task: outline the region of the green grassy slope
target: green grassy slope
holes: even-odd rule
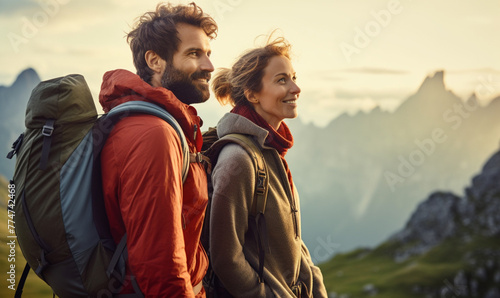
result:
[[[337,255],[329,261],[321,265],[327,290],[339,294],[346,294],[350,297],[370,297],[370,293],[363,291],[364,286],[371,284],[377,291],[377,297],[391,298],[412,297],[424,297],[429,293],[435,293],[444,288],[448,288],[450,293],[449,297],[460,295],[459,297],[468,297],[461,294],[459,288],[453,284],[454,277],[462,269],[466,275],[472,275],[479,264],[484,264],[489,260],[499,259],[496,255],[500,250],[500,242],[498,237],[485,237],[477,236],[466,243],[462,240],[452,239],[446,241],[425,254],[413,257],[401,263],[394,262],[391,253],[395,248],[393,244],[387,242],[372,250],[360,249],[347,253]],[[479,290],[493,285],[491,280],[486,280],[479,284]],[[498,261],[494,265],[497,271],[500,265]]]

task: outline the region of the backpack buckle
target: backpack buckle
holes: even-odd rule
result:
[[[42,135],[45,136],[50,137],[52,134],[54,130],[54,128],[52,124],[45,124],[42,129]]]
[[[190,158],[190,163],[200,163],[204,161],[204,159],[203,155],[199,152],[195,153],[190,153],[189,160]]]
[[[49,263],[46,259],[45,254],[45,252],[42,248],[41,252],[40,259],[37,258],[38,264],[38,268],[35,269],[35,273],[40,277],[43,271]]]
[[[258,173],[257,181],[256,192],[259,195],[265,195],[265,172],[261,170],[259,170]]]
[[[23,142],[24,134],[25,133],[21,133],[21,134],[18,138],[13,144],[11,148],[12,148],[12,151],[9,152],[7,156],[8,159],[12,159],[12,158],[19,150]]]

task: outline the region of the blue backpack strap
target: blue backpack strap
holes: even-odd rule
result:
[[[104,215],[104,210],[103,201],[98,201],[99,193],[102,193],[100,166],[100,153],[108,136],[115,124],[124,118],[133,114],[146,114],[155,116],[162,119],[172,126],[180,138],[183,158],[182,177],[182,181],[184,182],[188,174],[190,159],[189,148],[184,134],[181,127],[172,115],[158,105],[142,101],[130,101],[119,105],[111,110],[101,119],[97,123],[94,128],[102,138],[98,144],[94,148],[94,153],[99,153],[94,156],[94,160],[93,191],[95,192],[93,196],[94,201],[94,214],[100,214],[97,219],[93,219],[96,221],[107,219]],[[127,234],[125,234],[116,248],[113,255],[106,272],[108,276],[119,274],[116,270],[121,259],[126,260],[128,256],[126,245]],[[123,298],[144,297],[141,292],[134,276],[132,276],[132,283],[135,293],[131,294],[120,294],[115,297]],[[98,233],[103,236],[111,235],[106,224],[97,224],[97,227],[103,229]],[[121,277],[115,276],[119,279]]]
[[[190,158],[189,150],[185,136],[180,126],[173,116],[164,109],[157,105],[152,103],[141,101],[130,101],[119,105],[111,110],[104,116],[99,118],[92,129],[93,133],[93,159],[92,192],[93,203],[92,207],[97,230],[101,239],[111,239],[111,235],[105,212],[104,203],[102,197],[102,182],[101,165],[100,161],[101,153],[106,141],[114,126],[117,123],[122,119],[133,114],[146,114],[155,116],[164,120],[172,126],[177,133],[180,139],[183,153],[182,181],[184,182],[188,174]]]
[[[182,180],[184,182],[186,178],[188,173],[188,169],[190,161],[190,156],[187,141],[181,127],[174,117],[164,109],[157,105],[152,103],[141,101],[131,101],[121,104],[114,108],[109,112],[107,117],[114,117],[114,115],[120,115],[120,118],[125,117],[132,113],[139,113],[153,115],[158,117],[164,120],[172,126],[177,133],[180,139],[183,153],[183,157]]]

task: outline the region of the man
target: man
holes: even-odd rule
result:
[[[127,232],[128,273],[136,278],[140,290],[147,297],[206,297],[201,282],[208,266],[208,260],[199,240],[204,218],[204,211],[208,200],[205,171],[200,163],[190,163],[187,179],[182,183],[182,155],[180,139],[172,127],[161,119],[150,115],[134,115],[125,118],[118,123],[110,134],[101,156],[105,203],[113,237],[117,243]],[[154,103],[166,109],[179,122],[185,135],[191,153],[199,152],[202,146],[201,121],[194,107],[188,104],[205,102],[209,97],[208,81],[214,68],[210,60],[210,40],[216,36],[217,26],[214,20],[208,16],[195,3],[188,5],[158,5],[156,11],[143,14],[135,29],[128,34],[127,39],[132,49],[137,75],[125,70],[108,71],[104,76],[99,98],[105,112],[120,104],[132,100],[141,100]],[[133,293],[132,287],[129,282],[121,293]]]

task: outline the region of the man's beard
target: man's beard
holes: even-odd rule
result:
[[[177,69],[169,63],[166,67],[165,71],[162,77],[161,83],[163,87],[169,90],[181,101],[186,104],[201,103],[207,101],[210,95],[208,86],[196,82],[197,79],[203,78],[209,80],[211,76],[210,72],[202,71],[198,71],[190,75],[187,74]]]

